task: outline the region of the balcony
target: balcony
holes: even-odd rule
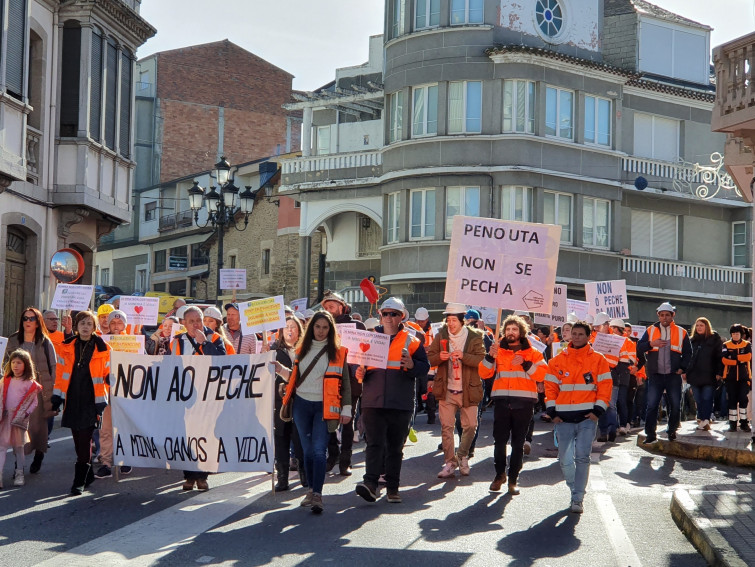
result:
[[[296,186],[308,184],[312,185],[327,184],[334,187],[360,185],[373,183],[382,173],[382,155],[380,150],[345,153],[294,158],[281,161],[282,175],[281,191],[293,190]]]
[[[14,181],[24,181],[28,178],[25,164],[26,142],[27,134],[25,127],[25,115],[31,113],[31,107],[4,92],[0,92],[0,113],[2,125],[2,135],[0,139],[0,189],[6,188]]]
[[[39,185],[40,165],[40,147],[43,133],[27,125],[26,150],[27,181],[35,185]]]
[[[191,227],[193,223],[193,215],[191,211],[181,211],[181,212],[174,214],[162,216],[159,219],[159,226],[158,231],[163,232],[173,230],[180,228]]]

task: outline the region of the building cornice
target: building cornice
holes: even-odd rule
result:
[[[158,31],[136,12],[119,0],[65,0],[61,2],[60,13],[60,19],[61,25],[68,18],[81,19],[86,19],[94,17],[103,21],[107,30],[115,30],[128,43],[135,49],[144,43]]]

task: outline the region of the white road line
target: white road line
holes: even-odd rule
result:
[[[616,565],[622,567],[641,567],[642,564],[631,541],[628,536],[624,527],[620,516],[613,503],[599,465],[593,465],[590,471],[590,488],[600,514],[615,555]]]
[[[48,444],[52,444],[63,441],[72,439],[72,436],[67,436],[65,437],[60,438],[53,440],[48,440]],[[13,452],[13,448],[9,448],[8,450],[7,448],[7,453],[9,453]]]
[[[269,475],[263,473],[251,479],[248,473],[225,473],[226,481],[220,481],[219,477],[212,477],[213,488],[208,492],[196,495],[189,500],[178,504],[65,552],[58,553],[52,558],[36,565],[46,567],[64,565],[71,567],[86,567],[96,564],[136,567],[151,565],[177,548],[190,543],[198,536],[268,493]]]

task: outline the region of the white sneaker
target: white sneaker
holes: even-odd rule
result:
[[[710,430],[711,426],[710,422],[707,420],[703,420],[700,427],[697,428],[700,429],[707,431]]]
[[[618,434],[623,436],[627,434],[627,431],[625,427],[619,427],[617,432]]]
[[[16,470],[15,473],[13,482],[14,486],[24,486],[25,483],[24,474],[22,470]]]
[[[462,476],[468,476],[470,473],[470,468],[469,464],[468,457],[462,457],[460,460],[459,468]]]
[[[455,477],[456,462],[446,462],[441,470],[436,477],[441,478],[450,478]]]
[[[572,501],[570,510],[574,513],[581,514],[583,513],[583,504],[580,502]]]

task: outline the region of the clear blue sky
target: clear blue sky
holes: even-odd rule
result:
[[[228,0],[210,2],[204,0],[142,0],[141,15],[158,29],[158,34],[139,49],[138,56],[142,57],[160,51],[226,39],[231,41],[295,75],[294,88],[301,90],[312,90],[332,80],[335,68],[360,64],[368,60],[368,36],[382,33],[384,0]],[[655,4],[686,17],[713,27],[711,45],[715,46],[755,30],[755,0],[653,0]]]

